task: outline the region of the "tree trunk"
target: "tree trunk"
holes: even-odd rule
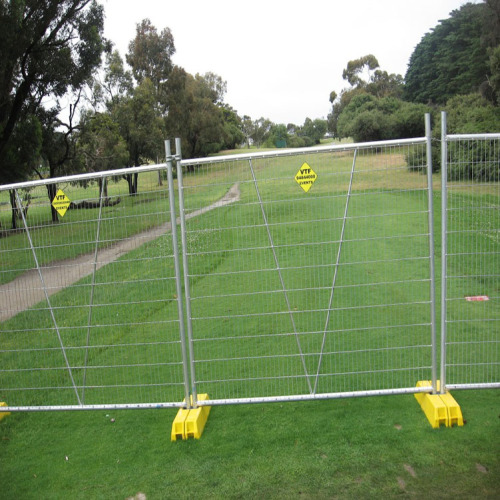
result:
[[[58,216],[58,214],[54,207],[52,206],[52,202],[56,196],[57,188],[56,184],[47,184],[47,189],[51,212],[51,219],[54,223],[59,221]]]
[[[17,229],[17,206],[15,194],[15,190],[10,190],[9,193],[10,200],[11,206],[11,214],[12,228],[13,230]]]
[[[102,191],[102,197],[105,199],[109,198],[108,197],[108,182],[106,182],[106,180],[102,178],[99,178],[98,180],[99,190],[100,197]],[[104,183],[104,191],[103,188],[103,181]]]

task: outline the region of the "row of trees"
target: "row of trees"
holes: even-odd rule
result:
[[[352,137],[356,142],[423,135],[423,113],[439,108],[449,110],[450,131],[473,132],[500,130],[500,0],[486,0],[480,4],[466,4],[424,36],[411,56],[405,78],[382,70],[375,56],[369,55],[348,62],[342,76],[350,86],[329,95],[332,108],[327,120],[307,118],[303,124],[275,124],[264,118],[253,120],[248,116],[241,117],[224,100],[227,84],[221,77],[213,73],[191,75],[171,61],[175,51],[174,37],[168,27],[160,31],[146,18],[139,24],[124,59],[103,36],[104,8],[94,0],[0,0],[0,183],[12,183],[35,177],[55,177],[77,172],[92,172],[159,161],[163,156],[163,138],[181,137],[184,157],[199,157],[241,145],[303,147],[319,143],[327,131],[338,137]],[[130,194],[138,192],[137,176],[126,175]],[[50,185],[47,194],[52,200],[57,186]],[[57,220],[57,213],[52,211],[53,221]]]
[[[175,51],[174,37],[168,27],[160,31],[147,19],[138,24],[135,37],[130,43],[124,59],[103,36],[103,6],[92,0],[50,0],[46,2],[0,0],[0,183],[18,182],[31,177],[55,177],[75,172],[90,172],[157,161],[163,156],[163,138],[168,137],[181,137],[184,157],[199,157],[246,143],[262,146],[291,143],[297,146],[305,146],[318,142],[326,131],[326,121],[307,119],[302,127],[277,125],[263,118],[254,121],[248,116],[241,117],[224,101],[227,85],[221,77],[212,73],[191,75],[171,61]],[[127,178],[132,195],[137,191],[137,179],[131,176]]]
[[[328,117],[328,127],[337,137],[351,137],[356,141],[382,140],[389,138],[415,137],[424,135],[423,113],[444,109],[449,112],[449,132],[474,133],[500,131],[500,0],[487,0],[479,4],[467,4],[452,12],[449,19],[444,20],[422,38],[411,56],[405,78],[381,70],[375,56],[369,55],[348,62],[342,77],[350,84],[338,95],[333,91],[330,96],[332,109]]]

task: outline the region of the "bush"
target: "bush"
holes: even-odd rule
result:
[[[305,141],[303,137],[296,136],[294,135],[295,136],[290,136],[288,142],[288,146],[291,148],[297,148],[306,147],[305,145]]]

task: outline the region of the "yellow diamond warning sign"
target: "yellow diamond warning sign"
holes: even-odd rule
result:
[[[52,205],[61,217],[63,217],[69,207],[71,202],[64,192],[59,189],[56,194],[56,195],[52,201]]]
[[[306,163],[304,163],[299,170],[295,176],[295,180],[306,193],[309,190],[317,178],[318,176],[310,166]]]

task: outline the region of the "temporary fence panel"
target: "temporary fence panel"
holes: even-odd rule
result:
[[[446,135],[446,114],[442,114],[442,140],[443,228],[442,261],[443,265],[442,288],[442,323],[441,380],[445,388],[500,387],[500,134],[464,135]]]
[[[172,229],[166,164],[0,187],[0,399],[12,408],[31,409],[82,409],[113,407],[179,406],[188,392],[183,355],[183,339],[180,333],[180,282],[176,277],[177,247]]]
[[[187,322],[191,352],[193,393],[208,393],[209,401],[199,401],[200,405],[307,399],[428,391],[414,388],[417,381],[433,379],[433,259],[430,209],[432,176],[427,174],[429,138],[378,143],[323,146],[318,148],[179,161],[177,166],[183,237]]]

